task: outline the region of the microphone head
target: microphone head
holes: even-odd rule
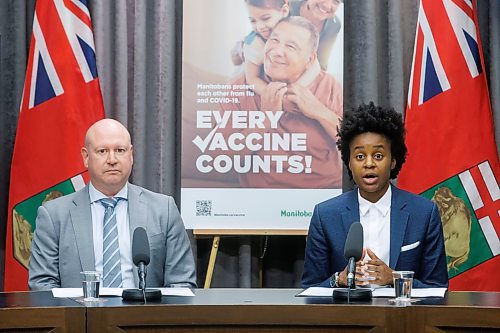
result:
[[[360,222],[354,222],[351,226],[349,230],[345,244],[344,251],[344,256],[348,261],[350,257],[354,257],[355,261],[359,261],[361,259],[363,251],[363,228]]]
[[[148,265],[150,261],[150,250],[148,238],[147,234],[144,228],[139,227],[134,230],[132,241],[132,257],[134,265],[138,266],[141,261],[146,265]]]

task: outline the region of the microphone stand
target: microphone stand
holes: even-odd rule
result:
[[[351,299],[355,301],[363,301],[372,299],[372,292],[370,288],[363,288],[355,287],[351,288],[347,287],[348,288],[343,288],[335,289],[332,296],[334,300],[345,300],[349,303]]]
[[[146,289],[146,276],[147,272],[144,262],[139,262],[138,268],[139,282],[139,289],[128,289],[124,290],[122,294],[122,298],[126,301],[143,301],[146,305],[147,301],[156,301],[161,300],[162,295],[160,289]]]
[[[334,300],[347,300],[347,303],[350,303],[351,298],[356,301],[371,300],[372,298],[372,292],[370,288],[360,288],[356,287],[355,282],[355,261],[354,257],[350,257],[348,264],[347,288],[335,289],[333,292],[332,296]]]

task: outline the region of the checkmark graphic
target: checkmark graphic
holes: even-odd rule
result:
[[[221,124],[217,124],[203,140],[200,136],[196,136],[196,138],[192,141],[200,150],[200,151],[204,153],[206,149],[212,140],[213,137],[218,129],[220,125]]]

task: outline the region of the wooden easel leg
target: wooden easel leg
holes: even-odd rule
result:
[[[214,236],[212,247],[210,255],[204,287],[205,289],[210,288],[211,283],[217,254],[220,240],[220,236]]]

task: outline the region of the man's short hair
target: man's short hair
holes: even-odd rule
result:
[[[316,52],[318,48],[319,42],[319,34],[317,30],[313,24],[307,19],[300,16],[289,16],[282,19],[277,23],[275,27],[282,23],[289,23],[289,24],[301,27],[309,31],[310,35],[309,42],[312,52]]]
[[[345,113],[338,134],[339,138],[337,145],[341,153],[342,159],[348,170],[349,175],[352,180],[352,173],[349,169],[350,151],[350,144],[357,135],[369,132],[377,133],[384,136],[390,142],[392,158],[396,160],[396,166],[391,170],[390,179],[396,178],[406,159],[407,152],[407,148],[405,144],[405,130],[402,115],[398,113],[392,108],[384,108],[376,106],[371,102],[368,104],[362,104],[356,109],[351,110],[351,112]]]

